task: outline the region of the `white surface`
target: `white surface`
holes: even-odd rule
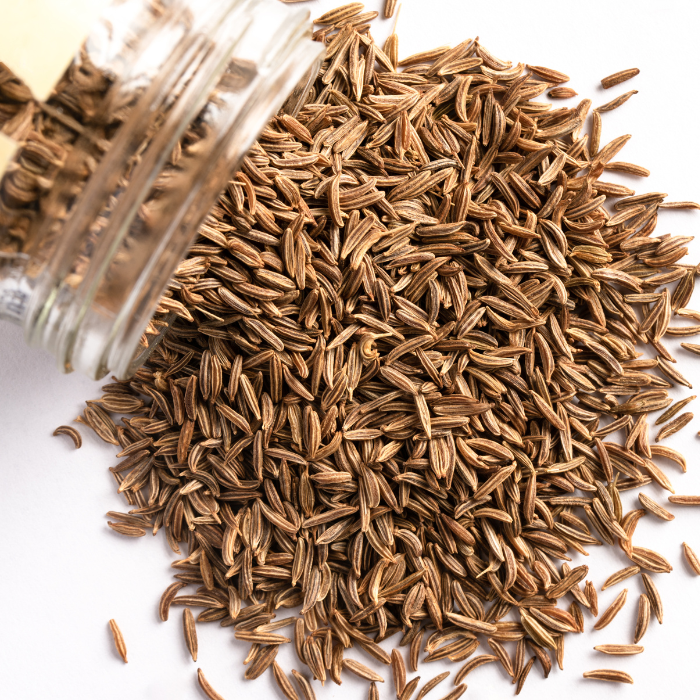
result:
[[[189,660],[181,634],[181,609],[173,608],[168,624],[157,620],[157,601],[171,579],[171,555],[162,537],[129,540],[107,529],[105,511],[126,508],[106,468],[114,464],[113,451],[83,428],[84,447],[76,452],[67,437],[51,438],[54,427],[72,421],[87,398],[97,398],[99,385],[76,375],[60,376],[49,357],[24,347],[19,330],[0,324],[0,530],[4,540],[0,597],[0,697],[15,700],[113,700],[129,697],[139,700],[196,700],[204,697],[196,686],[196,666],[201,666],[216,689],[228,700],[250,697],[282,699],[269,673],[254,683],[243,682],[241,664],[247,646],[234,641],[232,631],[213,624],[199,626],[200,652],[198,665]],[[572,75],[571,86],[598,105],[631,88],[641,91],[619,110],[603,116],[603,142],[625,132],[635,136],[618,158],[650,167],[652,177],[633,181],[638,192],[661,190],[678,200],[700,198],[696,164],[700,159],[696,122],[700,101],[696,88],[700,54],[695,33],[700,19],[700,6],[687,2],[606,2],[591,0],[583,5],[540,0],[484,2],[405,0],[399,24],[401,56],[479,35],[487,48],[499,57],[552,67]],[[672,507],[678,518],[669,524],[647,517],[640,523],[634,543],[660,550],[675,566],[672,575],[654,575],[666,607],[663,628],[653,621],[643,641],[644,655],[616,659],[592,652],[594,644],[631,643],[640,585],[638,577],[600,594],[601,612],[625,585],[631,591],[626,607],[606,630],[592,633],[592,617],[586,616],[587,633],[566,638],[565,673],[555,669],[546,683],[537,664],[523,691],[523,698],[601,698],[698,697],[696,647],[700,605],[700,577],[693,576],[682,558],[681,543],[685,539],[700,552],[700,509]],[[699,419],[667,443],[685,452],[689,462],[688,475],[668,462],[663,464],[679,493],[700,493],[697,452]],[[509,697],[513,690],[501,670],[492,664],[469,675],[467,698],[486,700]],[[598,588],[610,573],[628,564],[622,553],[590,547],[590,577]],[[693,234],[700,223],[700,212],[664,212],[656,233]],[[582,671],[605,666],[631,672],[636,686],[617,686],[581,680]],[[366,684],[344,673],[344,686],[317,687],[318,699],[366,698]],[[129,663],[125,666],[115,653],[106,621],[113,617],[120,623],[128,647]],[[603,92],[599,78],[635,65],[642,73],[631,82]],[[678,367],[700,387],[700,362],[680,349]],[[419,670],[424,682],[446,668],[456,671],[458,665],[423,664]],[[278,657],[285,669],[300,668],[289,645]],[[380,668],[388,680],[380,689],[381,698],[395,697],[388,668]],[[428,696],[436,700],[453,688],[450,678]],[[309,2],[315,17],[338,3]],[[652,486],[643,491],[665,504],[665,493]],[[623,494],[626,509],[637,507],[636,492]],[[361,651],[354,656],[376,667]],[[685,389],[674,392],[679,398],[693,393]],[[690,259],[700,260],[700,243]],[[629,182],[611,174],[606,179]],[[699,294],[691,306],[700,307]]]

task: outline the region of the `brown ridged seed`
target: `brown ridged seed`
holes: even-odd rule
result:
[[[598,614],[598,599],[597,592],[594,585],[591,581],[586,581],[584,591],[584,595],[589,603],[589,609],[591,613],[596,618]]]
[[[606,645],[599,645],[594,647],[595,650],[608,655],[634,655],[642,653],[644,650],[644,646],[634,645],[624,645],[608,644]]]
[[[368,691],[367,700],[379,700],[379,693],[378,688],[375,682],[371,682],[369,686]]]
[[[627,597],[628,589],[624,589],[615,599],[611,604],[595,623],[594,628],[596,630],[602,629],[612,622],[612,621],[625,604]]]
[[[139,527],[130,525],[123,523],[108,521],[107,523],[110,528],[120,534],[129,537],[143,537],[146,533],[146,529]]]
[[[272,665],[273,675],[276,682],[280,690],[288,700],[299,700],[298,696],[291,682],[283,670],[275,660]]]
[[[79,432],[74,428],[70,426],[61,425],[53,431],[53,436],[65,435],[69,436],[72,440],[76,449],[79,449],[82,445],[82,438]]]
[[[549,90],[548,95],[550,98],[559,99],[565,99],[577,96],[578,93],[573,89],[568,87],[557,87]]]
[[[186,644],[193,661],[197,662],[198,647],[198,643],[194,617],[193,616],[189,608],[185,608],[183,612],[183,630]]]
[[[364,4],[360,2],[351,2],[333,9],[325,13],[313,21],[314,24],[334,24],[359,14],[364,8]]]
[[[692,401],[696,399],[696,395],[694,395],[682,400],[677,402],[671,406],[655,421],[655,425],[659,425],[670,419],[674,416],[687,405]]]
[[[659,623],[663,624],[663,603],[659,592],[651,577],[645,571],[642,575],[642,579],[652,609]]]
[[[604,583],[601,588],[602,591],[624,580],[640,573],[640,567],[635,565],[627,567],[616,572],[609,576]]]
[[[601,80],[601,84],[604,89],[607,89],[626,81],[639,74],[640,70],[637,68],[631,68],[614,73],[602,79]]]
[[[655,439],[656,443],[678,432],[690,422],[694,418],[694,414],[690,412],[686,412],[666,425],[660,430]]]
[[[633,684],[634,681],[630,675],[624,672],[612,669],[599,669],[583,673],[583,678],[588,679],[612,682]]]
[[[639,601],[637,618],[634,635],[634,640],[635,644],[639,642],[647,631],[650,618],[650,605],[648,596],[645,594],[641,594]]]
[[[343,659],[343,667],[359,677],[369,681],[384,682],[384,680],[381,676],[365,665],[353,659]]]
[[[422,700],[430,692],[440,683],[444,680],[450,675],[449,671],[442,673],[426,682],[424,686],[421,689],[416,697],[416,700]]]
[[[632,546],[626,553],[631,560],[642,568],[646,569],[655,573],[669,573],[674,569],[669,561],[659,553],[646,548]]]
[[[411,641],[409,651],[409,669],[413,672],[417,672],[420,652],[422,641],[425,633],[422,627],[413,638]]]
[[[519,695],[532,668],[537,657],[532,656],[525,665],[518,677],[516,688],[515,695]]]
[[[700,496],[690,495],[675,495],[675,494],[668,497],[669,502],[679,505],[684,505],[693,506],[700,505]]]
[[[403,691],[397,700],[411,700],[412,697],[420,681],[421,676],[416,676],[407,683]]]
[[[198,669],[197,673],[198,675],[198,681],[200,686],[202,690],[205,694],[210,700],[224,700],[223,696],[216,692],[204,675],[201,669]]]
[[[493,655],[480,655],[468,661],[458,672],[455,678],[455,684],[460,684],[469,673],[480,666],[499,660],[497,656]]]
[[[619,107],[625,103],[632,96],[639,92],[636,90],[632,90],[621,95],[607,103],[604,104],[597,108],[596,111],[601,113],[611,111]]]
[[[697,575],[700,575],[700,560],[697,555],[694,551],[687,543],[684,542],[682,543],[684,555],[688,563],[693,570]]]
[[[386,0],[384,7],[384,17],[388,19],[393,17],[397,4],[397,0]]]
[[[301,690],[304,696],[305,700],[316,700],[315,692],[307,678],[300,673],[294,668],[291,673],[295,679]]]
[[[109,625],[113,638],[116,649],[124,663],[128,663],[127,658],[127,651],[123,635],[118,625],[114,619],[109,620]]]
[[[400,697],[406,685],[406,669],[403,657],[401,653],[398,649],[393,649],[391,652],[391,667],[394,685],[397,697]]]
[[[667,521],[671,521],[675,519],[674,515],[654,501],[649,497],[642,493],[638,494],[638,499],[641,505],[652,514],[661,519]]]

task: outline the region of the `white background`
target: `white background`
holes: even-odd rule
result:
[[[88,398],[97,398],[100,385],[77,375],[59,375],[51,358],[38,351],[25,349],[19,329],[0,324],[0,534],[4,543],[0,563],[0,697],[15,700],[111,700],[126,697],[148,700],[189,700],[203,697],[195,681],[198,664],[226,700],[244,697],[282,698],[269,673],[254,683],[244,683],[242,662],[247,648],[215,623],[199,626],[200,653],[197,666],[189,659],[181,632],[181,608],[172,608],[170,622],[160,623],[156,612],[160,594],[172,580],[171,554],[162,537],[129,540],[107,529],[105,511],[126,508],[107,469],[115,463],[114,450],[83,429],[84,447],[76,452],[67,437],[51,438],[52,429],[75,418]],[[640,92],[619,110],[603,116],[603,143],[625,132],[634,137],[617,158],[650,167],[652,177],[632,180],[610,174],[606,179],[625,182],[640,192],[661,190],[677,200],[700,199],[697,78],[700,73],[700,53],[696,32],[700,22],[700,4],[689,2],[630,2],[591,0],[583,4],[546,0],[482,2],[405,0],[398,27],[401,56],[477,36],[497,57],[555,68],[572,76],[571,86],[598,106],[630,88]],[[700,552],[700,510],[672,507],[678,518],[669,524],[646,516],[638,528],[634,543],[661,551],[675,566],[671,575],[654,575],[666,607],[663,628],[654,622],[643,641],[646,651],[637,657],[605,657],[591,650],[596,643],[631,643],[641,582],[638,577],[599,594],[602,611],[625,585],[630,589],[628,604],[608,628],[592,633],[592,617],[586,616],[587,633],[567,636],[564,673],[555,668],[546,683],[536,664],[521,696],[525,698],[581,698],[656,697],[697,698],[697,632],[700,619],[700,577],[694,576],[682,558],[681,542],[686,540]],[[679,493],[700,493],[697,452],[699,419],[667,443],[688,456],[688,474],[670,463],[663,464]],[[488,665],[469,675],[467,697],[480,700],[508,697],[513,688],[497,665]],[[574,559],[590,566],[589,576],[598,588],[612,572],[629,564],[621,553],[591,547],[591,557]],[[693,234],[700,223],[700,212],[663,212],[657,233]],[[316,688],[318,699],[366,698],[366,684],[345,673],[341,689],[330,682]],[[633,674],[635,686],[617,686],[581,680],[583,671],[604,667],[618,668]],[[630,82],[603,92],[598,81],[607,74],[636,65],[642,73]],[[128,666],[116,656],[107,623],[111,617],[119,621],[129,651]],[[681,371],[700,389],[700,361],[680,349],[676,354]],[[446,668],[457,669],[457,665],[422,664],[423,683]],[[289,645],[277,657],[284,668],[301,667]],[[307,3],[315,17],[339,3],[314,1]],[[381,668],[388,681],[380,689],[381,698],[395,697],[388,668]],[[431,693],[429,700],[442,698],[453,686],[450,678]],[[654,486],[643,490],[664,505],[667,494]],[[382,42],[392,23],[380,22],[373,33]],[[626,508],[639,507],[635,492],[623,494]],[[367,664],[379,666],[360,652],[350,652]],[[700,260],[700,244],[691,249],[691,260]],[[671,393],[679,399],[692,393],[684,388]],[[380,9],[380,2],[369,1],[368,9]],[[698,294],[690,306],[700,307]]]

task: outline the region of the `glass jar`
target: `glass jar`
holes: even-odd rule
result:
[[[276,0],[117,0],[105,11],[46,102],[33,102],[23,92],[21,82],[9,83],[19,107],[11,122],[21,145],[0,182],[0,318],[22,325],[27,343],[51,351],[63,371],[78,370],[96,379],[111,371],[119,377],[129,377],[157,343],[167,324],[155,328],[149,323],[172,274],[185,255],[212,204],[271,116],[282,106],[291,115],[298,110],[319,69],[324,47],[312,39],[308,10],[286,6]]]

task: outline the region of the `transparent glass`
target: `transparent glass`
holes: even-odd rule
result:
[[[308,11],[283,5],[276,0],[122,0],[113,3],[96,26],[49,99],[27,121],[22,146],[0,182],[0,317],[22,325],[28,343],[51,351],[63,371],[78,370],[96,379],[110,372],[120,377],[130,376],[159,340],[159,334],[143,335],[164,290],[220,191],[271,116],[289,99],[284,109],[294,115],[319,68],[323,47],[312,40]]]

